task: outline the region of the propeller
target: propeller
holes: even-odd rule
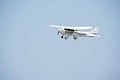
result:
[[[57,34],[58,36],[60,32],[59,29]]]

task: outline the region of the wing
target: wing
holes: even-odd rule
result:
[[[75,27],[63,26],[54,25],[50,25],[48,26],[53,27],[61,29],[66,29],[77,30],[81,30],[92,29],[94,27],[88,26],[83,26]]]

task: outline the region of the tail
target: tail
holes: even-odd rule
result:
[[[94,29],[89,32],[92,34],[97,34],[99,30],[99,27],[95,27]]]

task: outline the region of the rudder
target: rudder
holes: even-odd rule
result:
[[[95,27],[90,33],[95,34],[97,34],[99,30],[99,27]]]

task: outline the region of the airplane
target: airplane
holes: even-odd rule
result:
[[[58,30],[58,34],[57,32],[58,35],[61,34],[61,38],[64,38],[65,40],[69,38],[69,36],[72,36],[74,40],[78,39],[78,37],[99,37],[101,36],[97,35],[99,30],[99,27],[94,27],[94,28],[91,26],[78,26],[80,27],[76,26],[74,27],[66,26],[52,25],[48,25],[51,27],[57,28]],[[85,31],[83,30],[88,30],[91,29],[93,29],[89,31]]]

